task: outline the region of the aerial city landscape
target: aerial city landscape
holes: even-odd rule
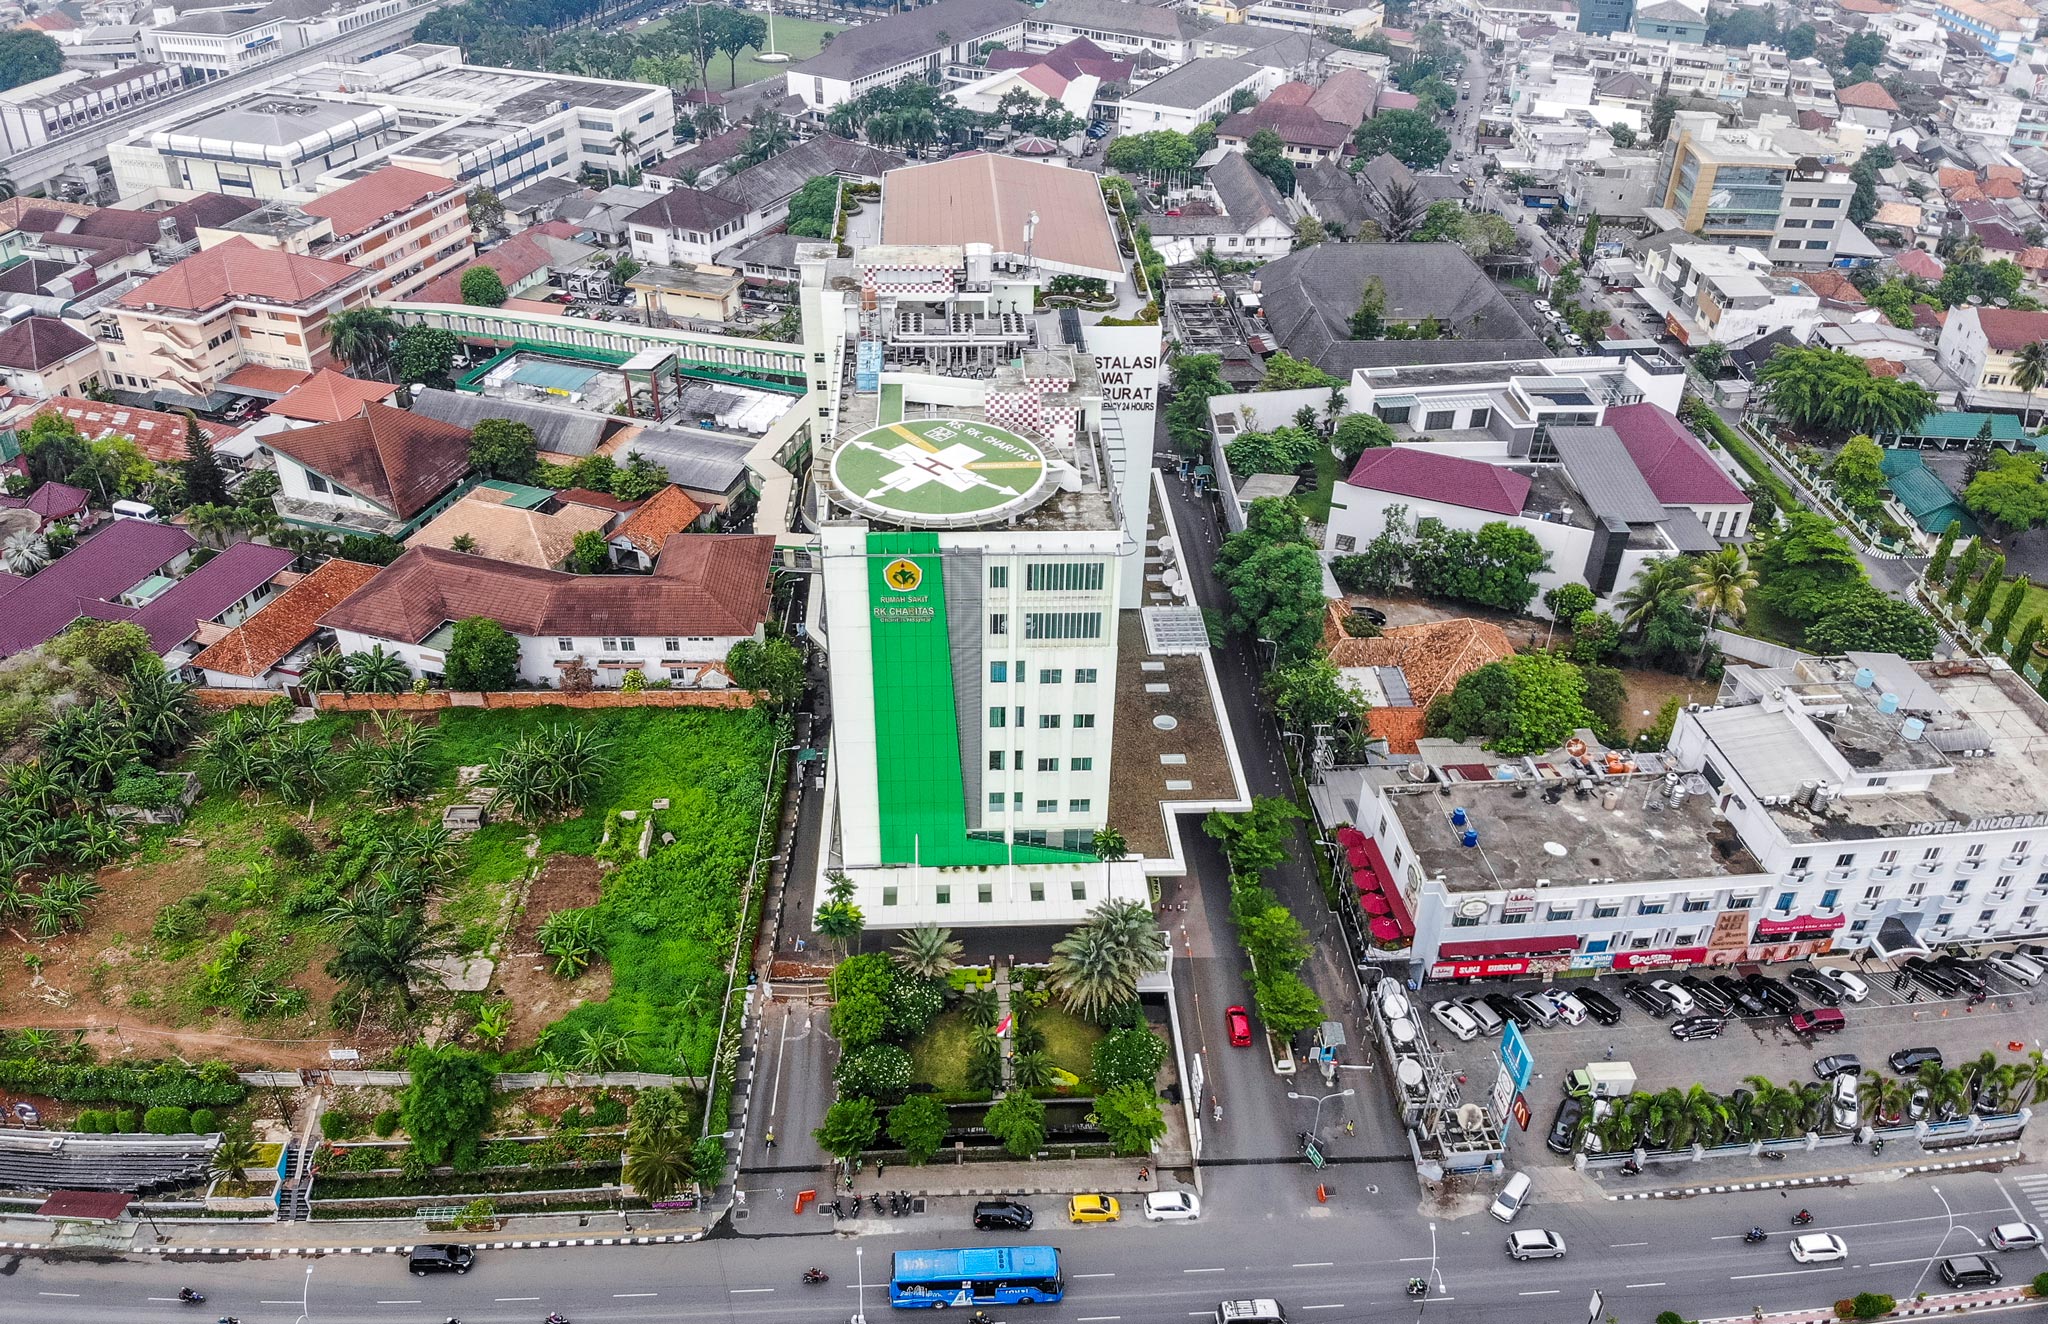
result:
[[[826,1324],[953,1308],[971,1324],[1343,1324],[1391,1317],[1524,1324],[1799,1324],[2038,1309],[2048,1294],[2048,1005],[2048,4],[1975,0],[0,0],[0,1318],[25,1324]]]

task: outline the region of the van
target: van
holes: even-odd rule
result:
[[[131,519],[154,523],[161,522],[161,517],[153,506],[145,502],[124,499],[113,502],[111,509],[115,519]]]
[[[1493,1217],[1504,1223],[1511,1223],[1527,1201],[1532,1181],[1526,1172],[1515,1172],[1492,1203],[1489,1211]]]
[[[1988,964],[2002,976],[2024,987],[2030,987],[2039,982],[2048,971],[2031,957],[2019,952],[1995,954],[1989,958]]]
[[[1219,1302],[1217,1314],[1222,1324],[1286,1324],[1286,1317],[1283,1309],[1277,1301],[1270,1299],[1245,1299]]]
[[[1789,1028],[1798,1034],[1809,1036],[1839,1032],[1846,1027],[1846,1019],[1841,1011],[1835,1008],[1817,1008],[1792,1014],[1788,1019]]]
[[[1575,996],[1593,1019],[1603,1025],[1613,1026],[1621,1019],[1622,1013],[1618,1005],[1598,990],[1587,988],[1575,991]]]
[[[410,1273],[417,1276],[438,1272],[451,1272],[459,1275],[468,1273],[474,1262],[474,1250],[467,1245],[453,1244],[423,1244],[412,1247],[409,1265]]]

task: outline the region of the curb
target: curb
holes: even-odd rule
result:
[[[146,1255],[265,1256],[276,1258],[357,1254],[411,1254],[415,1247],[411,1245],[356,1246],[218,1247],[153,1245],[137,1249],[137,1253]],[[588,1246],[624,1246],[689,1243],[703,1238],[703,1232],[632,1237],[579,1238],[462,1243],[476,1249],[504,1250],[547,1249]],[[49,1249],[53,1247],[22,1243],[3,1243],[10,1248]]]
[[[1885,1319],[1909,1318],[1945,1313],[1954,1313],[1979,1308],[2001,1307],[2037,1299],[2022,1290],[2015,1290],[1995,1296],[1954,1296],[1944,1299],[1931,1299],[1924,1304],[1894,1309]],[[1831,1321],[1836,1318],[1831,1308],[1765,1312],[1760,1318],[1766,1320],[1794,1318]],[[1753,1315],[1741,1315],[1696,1321],[1695,1324],[1746,1324],[1760,1317]]]
[[[1876,1172],[1895,1172],[1901,1175],[1946,1171],[1979,1166],[1987,1162],[2002,1161],[1995,1156],[1981,1155],[1974,1158],[1935,1163],[1925,1163],[1894,1168],[1862,1169],[1851,1172],[1774,1180],[1661,1189],[1656,1191],[1607,1194],[1604,1199],[1614,1201],[1686,1198],[1700,1195],[1825,1185],[1853,1184],[1857,1178]],[[1989,1142],[1989,1145],[2001,1145],[2008,1142]]]

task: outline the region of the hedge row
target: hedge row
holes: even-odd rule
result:
[[[217,1061],[201,1063],[195,1069],[167,1062],[145,1067],[53,1063],[32,1059],[0,1059],[0,1090],[67,1101],[123,1103],[144,1107],[222,1108],[241,1103],[247,1092],[230,1065]]]

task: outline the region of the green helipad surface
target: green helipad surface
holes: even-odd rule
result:
[[[879,426],[841,444],[830,463],[833,479],[848,501],[885,518],[940,524],[971,522],[1034,504],[1046,477],[1046,459],[1036,444],[1009,430],[982,423],[951,419],[918,419]]]

